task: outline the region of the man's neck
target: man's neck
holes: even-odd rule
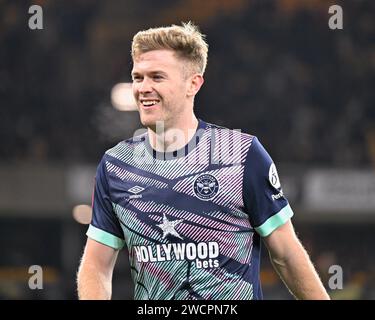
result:
[[[181,119],[180,123],[170,127],[163,127],[168,126],[161,122],[157,125],[155,130],[148,129],[149,139],[151,145],[153,149],[159,152],[172,152],[182,148],[190,141],[196,132],[198,125],[198,121],[194,114],[193,114],[188,118]]]

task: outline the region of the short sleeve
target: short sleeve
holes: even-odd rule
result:
[[[293,216],[293,212],[286,198],[283,193],[275,164],[270,156],[256,137],[253,137],[252,143],[249,149],[245,162],[243,186],[243,197],[246,211],[249,215],[250,222],[255,229],[262,237],[266,237],[279,227],[285,223]]]
[[[123,232],[119,222],[113,210],[110,194],[104,157],[97,168],[95,179],[95,185],[92,202],[92,221],[86,234],[90,238],[115,249],[121,249],[125,244]]]

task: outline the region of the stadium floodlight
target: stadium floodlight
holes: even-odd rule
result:
[[[74,207],[72,212],[73,216],[73,217],[78,223],[83,224],[90,224],[92,216],[92,210],[91,206],[83,204],[79,205],[77,205]]]
[[[133,95],[132,88],[132,84],[130,83],[118,83],[112,88],[111,93],[111,100],[113,107],[121,111],[136,111],[138,110],[136,102]]]

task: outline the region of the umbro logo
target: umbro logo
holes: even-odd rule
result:
[[[142,195],[140,194],[138,194],[145,190],[145,188],[139,186],[135,186],[133,187],[129,189],[128,188],[128,192],[129,192],[133,194],[129,196],[129,199],[140,198],[142,198]]]
[[[143,191],[144,190],[146,189],[144,188],[139,186],[135,186],[131,188],[127,191],[132,193],[134,194],[137,194]]]

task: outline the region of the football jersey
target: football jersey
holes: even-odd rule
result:
[[[275,165],[269,155],[256,137],[199,120],[199,125],[193,137],[185,147],[173,152],[158,152],[152,149],[147,133],[121,142],[105,153],[97,169],[93,203],[93,217],[87,233],[88,237],[116,249],[121,249],[125,244],[128,248],[132,279],[134,283],[134,299],[196,299],[200,300],[249,299],[262,299],[260,280],[260,260],[261,238],[267,236],[291,218],[293,213],[283,193]]]

